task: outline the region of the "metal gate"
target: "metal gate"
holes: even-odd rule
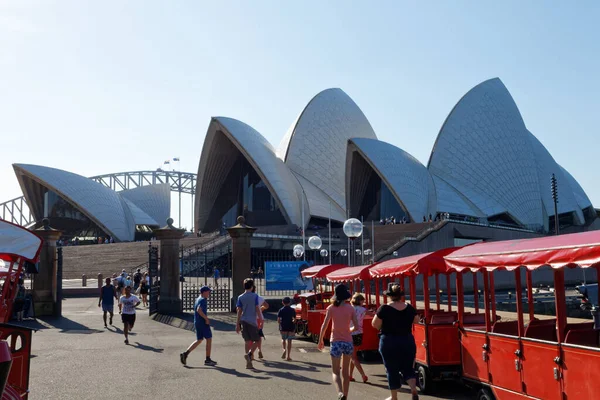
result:
[[[149,293],[149,313],[150,315],[154,314],[158,312],[158,304],[160,289],[159,266],[159,251],[157,246],[149,245],[149,251],[148,273],[150,282]]]
[[[231,247],[230,242],[214,241],[201,246],[196,246],[189,248],[181,248],[180,257],[182,312],[193,312],[196,299],[200,296],[200,289],[204,286],[211,287],[211,293],[208,299],[208,311],[213,312],[229,312],[231,307]]]

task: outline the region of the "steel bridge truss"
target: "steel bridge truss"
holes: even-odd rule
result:
[[[197,175],[193,173],[174,171],[157,170],[155,171],[142,171],[115,173],[96,176],[89,178],[113,190],[118,191],[131,189],[143,186],[158,184],[169,184],[172,192],[179,193],[179,219],[181,222],[181,194],[188,194],[192,196],[192,217],[194,213],[194,204],[193,197],[195,193]],[[0,203],[0,219],[7,221],[26,227],[28,227],[35,223],[35,218],[28,207],[24,196],[16,198],[2,203]]]

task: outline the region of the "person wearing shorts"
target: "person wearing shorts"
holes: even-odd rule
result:
[[[283,352],[281,358],[292,362],[291,355],[292,340],[294,337],[296,313],[291,306],[291,299],[288,297],[284,297],[282,301],[283,306],[278,313],[278,319],[280,334],[281,335]]]
[[[114,299],[118,299],[115,288],[111,283],[111,278],[107,277],[105,281],[105,285],[101,288],[100,299],[99,297],[98,307],[102,307],[103,315],[103,319],[105,328],[108,328],[107,321],[107,313],[110,317],[109,324],[112,325],[113,321]]]
[[[252,359],[254,351],[257,349],[260,338],[258,324],[262,323],[262,317],[260,310],[258,295],[252,292],[255,282],[251,279],[245,279],[244,284],[245,292],[238,297],[236,305],[237,311],[236,333],[241,333],[245,343],[245,353],[244,357],[246,361],[246,369],[253,369]]]
[[[363,369],[358,358],[357,352],[362,344],[363,338],[363,324],[365,315],[367,310],[364,306],[365,300],[364,296],[360,293],[355,293],[352,298],[351,303],[353,305],[358,323],[358,326],[353,326],[352,335],[354,349],[352,357],[352,362],[350,366],[350,381],[354,381],[353,374],[354,368],[356,367],[360,374],[364,383],[368,382],[368,378]]]
[[[134,295],[131,294],[132,287],[126,285],[125,290],[125,295],[121,296],[119,300],[119,309],[124,327],[123,331],[125,338],[124,343],[128,345],[129,343],[128,338],[128,334],[132,329],[135,323],[136,317],[136,308],[140,303],[139,299]]]
[[[333,302],[327,309],[324,321],[320,331],[318,347],[321,352],[324,348],[324,335],[330,322],[332,323],[330,342],[330,353],[332,364],[332,376],[333,382],[338,392],[338,400],[346,400],[348,395],[350,380],[349,368],[354,350],[351,325],[357,328],[358,324],[354,307],[345,302],[352,297],[346,285],[341,284],[335,287],[335,296],[332,298]]]
[[[265,336],[263,332],[264,320],[263,311],[268,310],[269,306],[265,299],[259,295],[258,298],[259,309],[259,313],[261,318],[260,324],[257,320],[257,325],[259,329],[259,339],[257,348],[258,350],[258,358],[263,359],[264,357],[262,351],[262,342]],[[256,286],[254,286],[252,292],[256,294]]]
[[[186,351],[180,354],[180,360],[183,365],[186,365],[188,355],[204,340],[206,340],[206,358],[204,364],[208,366],[214,366],[218,364],[211,358],[212,332],[210,326],[210,322],[207,316],[207,300],[211,292],[211,288],[205,286],[200,289],[200,295],[196,300],[194,306],[195,313],[194,314],[194,323],[196,334],[196,340],[188,347]]]

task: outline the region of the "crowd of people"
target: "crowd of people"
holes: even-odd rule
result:
[[[353,295],[345,285],[341,284],[335,287],[335,295],[326,311],[325,319],[321,327],[318,346],[319,350],[324,351],[324,335],[331,323],[331,331],[329,352],[331,360],[332,380],[337,393],[337,400],[347,400],[354,369],[359,372],[364,383],[368,382],[368,377],[361,365],[357,355],[357,348],[362,344],[363,324],[366,312],[364,295],[357,293]],[[387,373],[388,385],[391,395],[387,400],[396,400],[403,380],[409,385],[413,400],[418,400],[418,396],[414,366],[416,347],[411,327],[419,318],[415,309],[405,302],[405,294],[398,284],[390,284],[385,294],[390,301],[378,309],[371,324],[380,332],[379,350]],[[263,313],[269,307],[265,299],[257,294],[253,278],[244,280],[244,293],[238,296],[236,304],[237,314],[236,333],[241,334],[244,342],[244,358],[247,369],[254,369],[255,352],[259,359],[263,359],[262,347],[264,318]],[[211,358],[212,346],[212,333],[208,310],[208,300],[212,289],[204,285],[194,306],[194,320],[196,339],[180,356],[181,364],[186,365],[189,354],[205,340],[205,365],[214,367],[218,363]],[[292,342],[295,332],[296,311],[291,307],[292,299],[284,297],[277,315],[277,320],[281,339],[282,359],[292,361]]]
[[[120,274],[113,274],[112,278],[108,276],[105,280],[105,285],[101,288],[98,306],[102,308],[103,314],[103,318],[105,329],[109,325],[113,326],[114,309],[115,299],[118,303],[118,307],[123,325],[123,332],[125,337],[124,344],[129,344],[128,336],[135,323],[136,307],[142,304],[146,307],[149,305],[148,298],[150,283],[150,278],[147,272],[143,273],[138,268],[132,277],[123,269]],[[141,299],[137,295],[141,297]]]

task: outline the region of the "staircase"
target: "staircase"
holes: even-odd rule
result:
[[[399,224],[391,225],[380,225],[374,227],[375,249],[375,261],[380,260],[384,257],[391,254],[409,240],[421,240],[432,232],[440,229],[447,221],[442,219],[442,221],[422,223]]]
[[[85,274],[89,279],[93,279],[100,273],[105,277],[112,276],[113,273],[119,273],[124,269],[129,273],[133,271],[138,267],[148,263],[148,252],[149,244],[159,245],[158,241],[149,242],[134,242],[90,245],[70,246],[63,247],[63,279],[71,279],[80,278]],[[191,248],[204,246],[215,239],[215,235],[206,235],[201,237],[189,237],[181,239],[181,244],[184,248]]]

